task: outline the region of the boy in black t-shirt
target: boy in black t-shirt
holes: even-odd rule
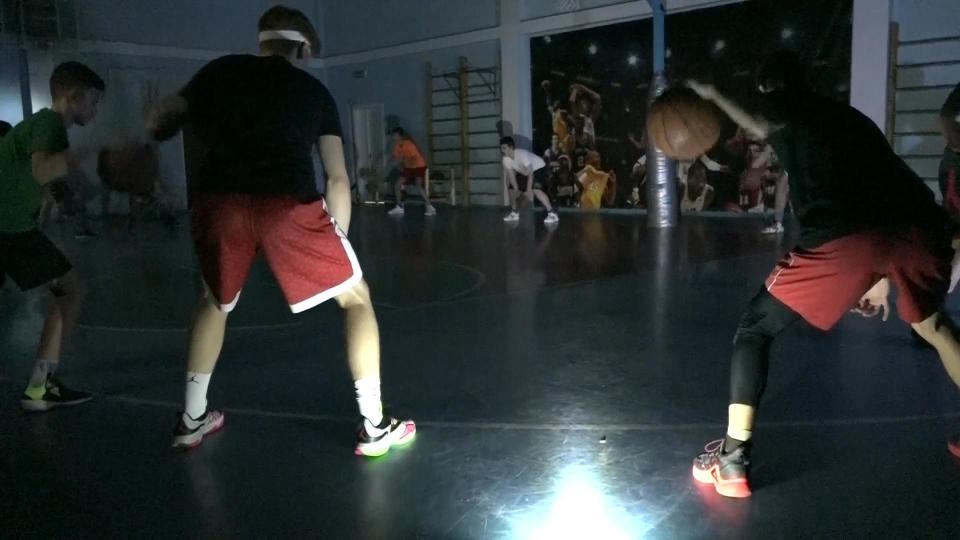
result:
[[[750,449],[755,412],[766,384],[772,341],[800,318],[823,330],[831,328],[851,308],[865,316],[887,315],[890,280],[897,285],[899,316],[936,349],[950,377],[960,387],[960,344],[948,319],[937,313],[947,292],[952,257],[951,236],[955,229],[922,180],[893,152],[882,132],[864,115],[852,107],[819,96],[807,87],[799,59],[793,53],[779,52],[770,57],[759,74],[762,114],[749,114],[711,87],[691,81],[689,85],[702,97],[715,103],[752,136],[770,141],[788,176],[792,204],[800,229],[799,243],[770,274],[763,289],[753,298],[736,332],[731,368],[731,395],[726,438],[712,443],[693,462],[693,475],[699,482],[712,483],[722,496],[743,497],[751,495],[748,479]],[[947,441],[950,452],[960,457],[960,439]]]
[[[319,43],[314,27],[302,12],[279,6],[267,10],[259,21],[260,56],[232,55],[220,58],[203,67],[178,95],[165,99],[153,112],[147,125],[157,139],[170,138],[183,124],[190,124],[205,153],[189,183],[192,232],[206,290],[199,303],[191,333],[186,379],[185,405],[174,434],[174,447],[199,446],[204,436],[223,427],[223,412],[207,409],[207,388],[222,345],[228,312],[235,306],[255,255],[262,250],[293,312],[304,311],[332,298],[344,309],[348,360],[362,421],[357,434],[356,455],[376,456],[414,439],[415,423],[383,415],[380,397],[379,334],[372,302],[356,256],[346,236],[351,217],[350,185],[345,167],[337,106],[324,85],[295,65],[305,63]],[[326,196],[317,191],[310,150],[318,144],[327,179]]]

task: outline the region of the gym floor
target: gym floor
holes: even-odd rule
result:
[[[242,293],[210,391],[211,405],[225,408],[226,428],[193,451],[174,451],[169,443],[182,396],[186,327],[200,287],[184,223],[172,234],[151,222],[135,236],[108,228],[93,242],[77,243],[66,224],[49,230],[88,282],[89,294],[62,376],[68,383],[99,393],[92,403],[43,414],[21,413],[17,400],[28,376],[42,319],[43,291],[22,294],[8,282],[0,297],[0,484],[0,537],[7,538],[585,538],[960,538],[960,462],[946,453],[946,436],[960,429],[960,398],[932,351],[915,346],[904,323],[848,316],[829,334],[797,324],[775,347],[771,376],[755,437],[752,500],[725,499],[690,478],[691,461],[705,443],[724,435],[731,339],[738,317],[790,240],[760,235],[761,220],[691,216],[672,232],[650,231],[637,215],[565,214],[552,230],[527,213],[518,224],[503,224],[501,210],[440,208],[437,218],[426,218],[412,205],[403,219],[388,218],[382,208],[356,208],[351,235],[377,304],[383,344],[383,391],[388,412],[418,421],[418,440],[377,460],[351,454],[357,416],[346,366],[340,312],[332,302],[298,316],[291,315],[264,264],[258,265]]]

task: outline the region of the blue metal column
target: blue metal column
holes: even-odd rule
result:
[[[30,78],[27,53],[24,48],[18,49],[19,69],[19,77],[23,115],[24,120],[33,113],[31,89],[30,88]]]
[[[679,220],[679,208],[676,181],[676,162],[669,158],[654,146],[648,134],[647,139],[647,170],[646,193],[648,212],[648,228],[668,228],[676,226]],[[651,7],[653,16],[653,74],[650,85],[649,102],[653,101],[667,88],[667,82],[664,74],[665,64],[665,6],[663,0],[647,0]]]

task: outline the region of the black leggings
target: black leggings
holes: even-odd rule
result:
[[[764,287],[751,301],[749,307],[742,317],[734,339],[734,347],[731,364],[731,394],[730,403],[743,404],[757,407],[766,385],[769,368],[770,347],[774,339],[793,323],[800,319],[800,315],[771,295]]]

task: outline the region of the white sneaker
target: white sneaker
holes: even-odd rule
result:
[[[429,206],[427,206],[427,207],[424,214],[426,216],[436,216],[437,212],[435,207],[431,205]]]
[[[376,457],[384,455],[391,447],[404,445],[413,441],[416,434],[416,427],[413,420],[401,420],[390,417],[385,417],[381,423],[379,436],[372,436],[367,433],[366,422],[362,421],[357,433],[357,443],[354,454],[363,456]]]
[[[776,234],[780,234],[784,232],[784,228],[781,222],[776,222],[771,225],[761,230],[761,234],[768,235]]]
[[[402,216],[405,214],[405,210],[403,206],[398,205],[388,212],[388,215],[393,216]]]
[[[222,412],[218,410],[208,410],[203,416],[195,420],[189,417],[184,413],[180,413],[178,424],[174,433],[173,447],[192,448],[200,445],[204,437],[221,429],[224,423],[224,416]]]
[[[544,222],[546,224],[553,224],[558,223],[559,219],[558,215],[554,212],[548,212],[547,216],[545,217]]]
[[[519,221],[519,215],[517,212],[513,211],[505,217],[503,219],[504,222],[508,222]]]

